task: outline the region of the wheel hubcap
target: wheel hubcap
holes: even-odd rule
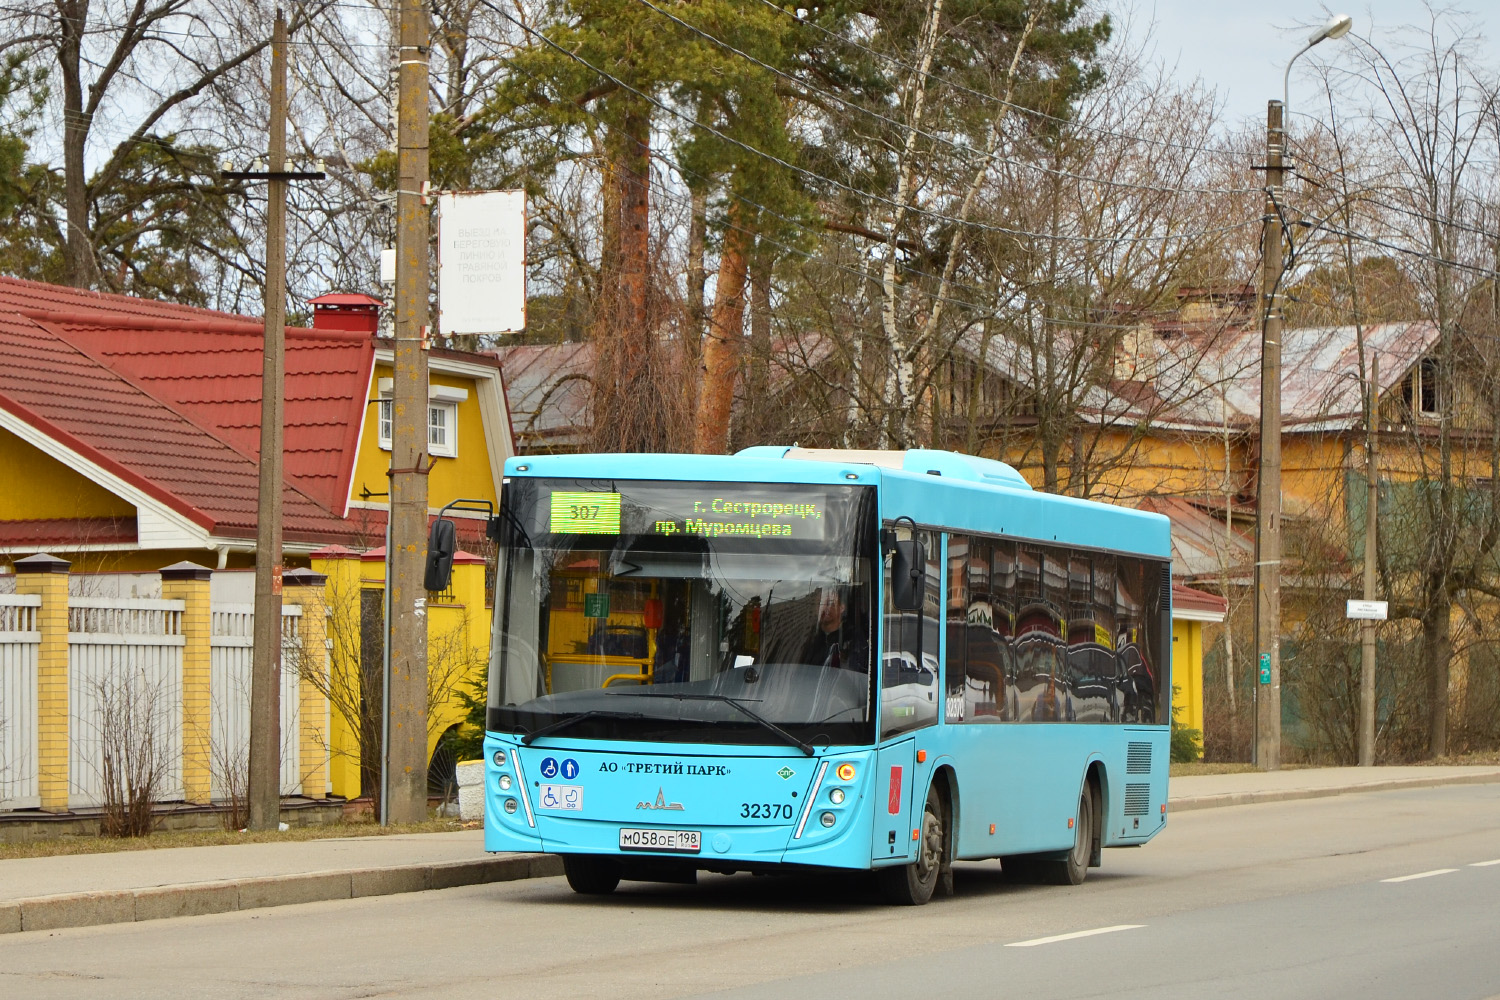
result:
[[[942,831],[940,819],[932,812],[925,812],[923,824],[923,844],[918,860],[919,871],[924,879],[940,865],[942,853]]]
[[[1076,864],[1081,865],[1087,864],[1091,846],[1091,802],[1086,794],[1080,801],[1079,813],[1075,838],[1074,859]]]

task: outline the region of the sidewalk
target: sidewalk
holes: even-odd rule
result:
[[[1500,766],[1383,766],[1367,768],[1317,768],[1172,778],[1169,787],[1169,813],[1217,807],[1324,797],[1342,794],[1444,785],[1500,782]]]
[[[0,933],[61,928],[223,912],[289,904],[417,891],[562,874],[560,859],[546,855],[484,855],[481,830],[459,832],[133,851],[0,861]],[[1500,783],[1500,767],[1430,767],[1328,768],[1176,778],[1171,781],[1170,812],[1434,785]]]

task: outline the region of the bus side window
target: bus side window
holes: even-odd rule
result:
[[[1121,722],[1153,724],[1157,721],[1156,665],[1154,661],[1151,636],[1155,629],[1148,621],[1145,587],[1146,566],[1140,558],[1121,556],[1117,562],[1116,596],[1117,664],[1119,683],[1121,687]]]
[[[942,606],[940,537],[930,532],[919,532],[927,550],[925,593],[922,612],[897,612],[891,602],[891,556],[885,555],[883,571],[884,646],[881,656],[881,728],[883,737],[935,724],[943,694],[939,684],[939,614]],[[909,529],[896,527],[898,538],[910,538]]]
[[[967,627],[971,598],[967,566],[972,542],[966,535],[948,535],[947,581],[946,644],[944,668],[946,680],[945,721],[952,723],[962,723],[966,716],[965,707]]]

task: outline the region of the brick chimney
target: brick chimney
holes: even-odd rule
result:
[[[313,329],[330,331],[353,332],[374,336],[378,329],[381,300],[366,295],[354,293],[328,293],[309,300],[314,310]]]

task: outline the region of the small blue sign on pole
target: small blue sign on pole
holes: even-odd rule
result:
[[[1268,685],[1271,683],[1271,658],[1269,653],[1262,653],[1259,657],[1259,684]]]
[[[558,774],[559,770],[559,765],[557,759],[550,757],[546,757],[541,763],[540,769],[543,777],[549,779],[555,778]]]

